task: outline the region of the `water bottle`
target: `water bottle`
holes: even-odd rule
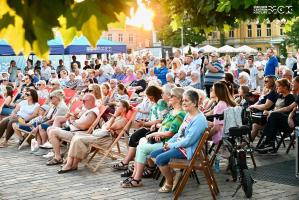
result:
[[[220,157],[217,155],[215,159],[214,168],[215,173],[220,173]]]

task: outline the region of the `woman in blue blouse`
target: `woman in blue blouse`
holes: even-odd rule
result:
[[[160,192],[164,193],[172,191],[173,181],[175,174],[168,165],[169,161],[173,158],[184,159],[191,159],[192,156],[205,130],[208,126],[208,123],[203,113],[198,110],[198,105],[199,97],[197,92],[193,90],[189,90],[184,93],[182,107],[187,113],[181,126],[177,134],[174,135],[169,141],[164,144],[163,148],[152,152],[151,155],[152,158],[156,158],[156,163],[162,173],[166,179],[164,186],[159,189],[159,193]]]

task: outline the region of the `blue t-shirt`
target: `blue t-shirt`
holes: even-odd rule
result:
[[[275,75],[275,68],[278,67],[278,61],[276,57],[277,56],[272,56],[268,61],[266,64],[264,75],[266,76],[271,75]]]

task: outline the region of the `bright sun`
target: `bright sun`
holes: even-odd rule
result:
[[[130,13],[130,17],[127,17],[126,20],[126,24],[129,25],[138,27],[142,28],[146,30],[152,30],[153,28],[153,22],[154,12],[150,9],[146,8],[146,6],[142,0],[137,0],[138,6],[138,7],[135,13],[134,10],[134,8],[131,8]]]

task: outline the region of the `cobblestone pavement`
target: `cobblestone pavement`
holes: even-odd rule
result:
[[[173,194],[161,194],[157,193],[159,181],[148,179],[143,180],[144,187],[129,189],[120,188],[119,183],[120,179],[119,172],[114,171],[108,167],[101,168],[97,173],[93,173],[82,165],[76,172],[61,175],[57,174],[58,166],[52,166],[50,167],[45,165],[46,159],[44,158],[35,156],[29,153],[29,147],[18,151],[15,144],[11,144],[7,149],[0,149],[0,199],[18,199],[16,200],[25,199],[93,199],[119,199],[123,200],[140,199],[173,199]],[[299,186],[291,186],[292,184],[287,185],[261,180],[255,180],[257,181],[254,185],[254,193],[252,199],[261,199],[266,200],[275,199],[279,200],[284,199],[299,200]],[[182,194],[181,199],[211,199],[210,192],[204,179],[201,173],[198,172],[201,184],[199,186],[194,179],[190,178]],[[243,191],[241,189],[233,199],[231,196],[238,184],[224,181],[229,177],[223,172],[215,175],[220,189],[220,193],[218,199],[224,200],[238,199],[236,200],[245,199]],[[294,159],[295,154],[293,149],[288,156],[285,153],[285,149],[282,149],[278,156],[256,156],[258,166],[262,166],[282,162],[288,160]],[[107,166],[111,165],[112,161],[108,161]],[[224,162],[221,166],[224,172]],[[252,162],[248,159],[249,164]]]

